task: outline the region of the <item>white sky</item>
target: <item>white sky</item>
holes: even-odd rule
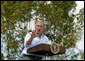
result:
[[[84,29],[82,30],[83,34],[81,40],[76,43],[76,47],[77,46],[79,50],[84,51]],[[77,7],[76,8],[76,12],[74,13],[78,13],[81,8],[84,8],[84,1],[76,1]]]
[[[84,8],[84,1],[76,1],[77,7],[76,8],[76,12],[74,13],[78,13],[81,8]]]

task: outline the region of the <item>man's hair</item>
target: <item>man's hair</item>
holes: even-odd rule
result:
[[[38,19],[35,23],[35,24],[40,21],[41,22],[42,22],[44,26],[45,24],[45,23],[43,19]]]

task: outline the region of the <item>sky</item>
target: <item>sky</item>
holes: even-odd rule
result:
[[[84,8],[84,1],[76,1],[77,6],[76,9],[75,13],[78,13],[81,8]]]
[[[82,51],[84,51],[84,27],[82,30],[83,34],[81,40],[76,43],[77,48]],[[77,6],[76,9],[75,13],[78,13],[81,8],[84,8],[84,1],[76,1]]]

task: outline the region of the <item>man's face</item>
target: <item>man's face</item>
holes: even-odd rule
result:
[[[44,29],[44,23],[40,21],[36,23],[35,30],[37,35],[41,35],[43,33]]]

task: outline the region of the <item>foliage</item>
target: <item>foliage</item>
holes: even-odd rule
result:
[[[36,22],[36,19],[41,18],[45,19],[46,26],[46,30],[44,31],[52,33],[53,35],[54,36],[55,36],[53,40],[55,40],[56,44],[58,42],[63,44],[66,48],[73,47],[74,47],[77,40],[79,36],[77,38],[77,34],[78,35],[80,31],[79,30],[81,29],[83,21],[84,21],[84,9],[81,9],[79,14],[75,15],[71,13],[71,15],[69,15],[69,13],[72,9],[74,12],[76,5],[75,1],[49,1],[51,3],[48,3],[48,1],[5,1],[1,1],[1,33],[6,35],[7,37],[7,41],[6,39],[8,51],[8,57],[9,55],[8,59],[10,59],[10,57],[14,58],[14,54],[15,56],[18,51],[20,54],[23,48],[23,46],[21,47],[21,43],[23,45],[24,39],[25,33],[26,35],[25,30],[25,26],[27,26],[27,22],[31,21],[33,18]],[[77,23],[74,22],[74,19],[77,18]],[[17,22],[19,26],[16,26]],[[17,40],[17,37],[21,39]],[[36,11],[33,13],[31,12]],[[24,25],[21,24],[24,23]],[[15,33],[17,32],[18,34]],[[11,50],[11,54],[10,52]]]

